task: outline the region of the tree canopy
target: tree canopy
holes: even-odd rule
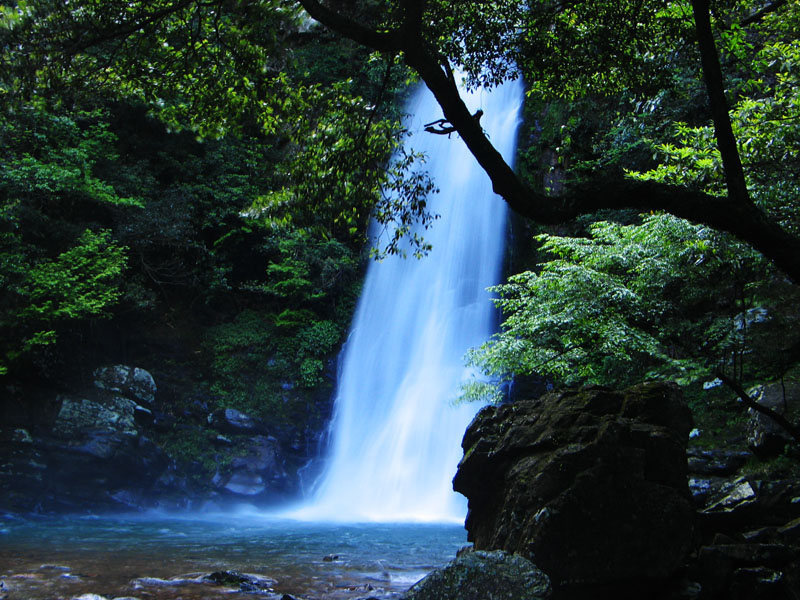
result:
[[[338,142],[323,153],[327,161],[336,160],[335,171],[361,183],[371,205],[375,187],[386,184],[386,171],[374,167],[396,143],[390,132],[369,131],[381,139],[379,157],[368,140],[355,135],[351,147],[341,137],[365,125],[347,121],[347,95],[290,79],[282,68],[308,36],[319,35],[305,13],[332,31],[380,55],[387,68],[399,60],[431,89],[443,112],[493,182],[494,188],[517,213],[541,223],[560,223],[604,208],[631,208],[643,212],[660,210],[734,234],[771,260],[796,282],[800,276],[800,240],[768,206],[753,199],[739,152],[744,141],[734,131],[728,107],[749,90],[734,79],[742,72],[735,61],[742,56],[765,63],[764,86],[777,76],[773,107],[780,105],[780,78],[768,53],[787,51],[778,61],[793,60],[797,42],[781,38],[782,47],[773,45],[779,28],[789,32],[798,21],[797,2],[778,0],[764,5],[751,0],[607,2],[396,0],[327,3],[319,0],[281,1],[161,0],[157,2],[83,2],[77,5],[39,1],[18,2],[3,9],[3,47],[7,76],[3,84],[4,96],[33,95],[45,101],[53,89],[100,85],[147,100],[170,121],[187,122],[202,131],[221,131],[235,122],[231,115],[248,114],[268,133],[310,140],[308,124],[319,134],[333,121]],[[573,100],[623,94],[643,102],[687,83],[674,76],[679,69],[701,78],[725,189],[724,195],[666,179],[623,177],[619,165],[586,174],[557,196],[542,193],[518,177],[491,144],[462,101],[453,68],[465,71],[468,85],[493,85],[509,77],[524,76],[532,95]],[[408,213],[425,218],[425,203],[413,202],[379,214]],[[306,178],[327,173],[325,165],[314,166],[306,148],[303,160]],[[345,190],[356,214],[368,213],[353,188]],[[795,107],[785,106],[785,113],[764,115],[765,120],[793,119]],[[324,205],[324,200],[304,195],[295,206]],[[419,197],[432,187],[412,184],[407,198]],[[275,201],[294,196],[292,184]],[[306,186],[310,183],[294,172],[294,184]],[[333,220],[352,222],[352,218],[337,212]],[[323,179],[317,185],[328,188],[332,183]]]
[[[601,2],[444,2],[413,0],[385,3],[377,21],[360,20],[317,0],[301,0],[301,4],[315,19],[341,34],[378,51],[400,55],[434,93],[445,115],[493,181],[494,189],[518,213],[541,223],[558,223],[605,208],[631,208],[643,212],[660,210],[731,233],[757,249],[795,281],[800,279],[800,240],[767,206],[752,199],[739,152],[740,144],[732,128],[728,96],[735,97],[746,90],[731,89],[731,69],[724,73],[720,57],[735,58],[753,38],[768,64],[776,28],[789,28],[798,23],[798,3],[779,1],[764,5],[748,2],[668,2],[660,0],[631,3]],[[627,178],[609,170],[593,173],[554,198],[526,185],[495,150],[461,100],[452,67],[466,69],[469,84],[492,84],[506,77],[524,76],[533,93],[554,97],[579,98],[623,92],[644,99],[674,87],[676,66],[694,62],[700,70],[726,191],[722,195],[666,180]],[[797,41],[781,39],[790,61]],[[791,106],[780,118],[796,119],[796,107]]]
[[[515,347],[547,324],[549,335],[539,339],[522,371],[545,362],[553,375],[615,373],[635,359],[639,375],[709,371],[720,356],[742,353],[736,321],[757,305],[793,303],[792,293],[781,291],[766,301],[765,289],[800,283],[800,222],[798,215],[800,124],[800,4],[795,0],[643,0],[638,2],[529,0],[298,0],[167,0],[132,2],[23,0],[2,5],[0,88],[8,124],[33,111],[94,114],[110,101],[141,104],[170,129],[207,141],[236,133],[258,145],[260,185],[246,194],[250,203],[236,214],[287,231],[288,242],[272,242],[268,282],[249,281],[252,292],[314,303],[327,258],[341,256],[336,239],[357,246],[372,215],[395,232],[384,252],[401,252],[400,238],[412,235],[412,250],[419,255],[429,249],[410,224],[430,221],[426,198],[436,187],[418,167],[425,158],[404,147],[396,100],[409,80],[422,80],[442,108],[441,129],[458,133],[512,210],[535,223],[550,226],[593,220],[576,241],[552,231],[538,238],[548,259],[537,269],[498,289],[508,317],[506,333],[479,361],[496,373],[509,366]],[[9,145],[5,189],[19,201],[3,213],[10,223],[22,223],[19,207],[32,206],[37,190],[53,190],[119,210],[135,210],[144,194],[94,165],[109,161],[107,145],[91,149],[87,126],[99,141],[107,134],[96,117],[86,117],[62,150],[31,153]],[[522,76],[528,95],[528,146],[516,171],[500,156],[460,97],[463,87],[491,86]],[[76,296],[86,315],[118,300],[116,293],[102,291],[125,266],[114,259],[118,248],[141,245],[141,241],[105,238],[103,223],[75,223],[60,250],[44,258],[56,267],[64,252],[86,253],[107,243],[109,263],[98,278],[98,297]],[[713,319],[700,326],[684,317],[712,302],[703,278],[723,277],[734,299],[714,305],[726,331]],[[562,305],[547,304],[549,313],[530,313],[545,290],[560,291]],[[536,173],[533,146],[548,144],[550,173]],[[19,292],[34,294],[33,270],[15,275]],[[688,330],[713,341],[702,348],[679,344]],[[292,310],[276,322],[288,331],[303,320]],[[628,224],[607,218],[608,211],[645,215]],[[213,228],[220,248],[241,234]],[[164,213],[152,227],[169,233]],[[630,267],[634,259],[654,268]],[[658,289],[655,279],[675,282]]]

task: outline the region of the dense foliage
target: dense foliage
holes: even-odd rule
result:
[[[795,0],[644,0],[640,2],[373,0],[82,2],[19,1],[2,6],[0,90],[4,101],[3,248],[4,280],[5,370],[49,362],[39,352],[108,315],[119,317],[156,308],[160,319],[175,324],[170,306],[207,306],[209,328],[193,341],[216,375],[212,395],[243,407],[266,394],[277,409],[291,391],[320,383],[352,302],[357,256],[371,213],[391,231],[388,245],[376,253],[400,251],[399,238],[410,235],[414,253],[428,249],[410,225],[433,220],[425,201],[436,185],[416,168],[425,158],[399,147],[404,138],[394,107],[404,84],[415,76],[431,89],[449,122],[513,210],[540,226],[535,249],[539,261],[498,289],[506,320],[500,335],[470,358],[496,378],[535,372],[564,383],[593,381],[618,385],[649,376],[699,381],[717,374],[739,386],[785,375],[798,360],[796,284],[800,281],[800,223],[798,219],[799,3]],[[511,170],[461,100],[456,69],[473,88],[523,76],[529,92],[519,170]],[[239,377],[266,363],[265,376]],[[92,261],[77,273],[66,263]]]
[[[792,365],[788,348],[798,343],[797,289],[771,270],[763,259],[743,245],[702,226],[693,225],[668,215],[649,215],[639,224],[623,225],[602,220],[589,226],[589,237],[567,237],[542,234],[537,238],[550,259],[537,269],[512,276],[507,283],[495,288],[500,297],[497,302],[506,317],[500,335],[471,354],[471,361],[501,382],[516,374],[545,375],[558,386],[585,383],[624,386],[646,379],[668,379],[684,384],[715,379],[719,369],[740,380],[751,381],[779,379]],[[467,394],[498,396],[498,388],[476,385],[468,388]]]
[[[278,3],[248,8],[221,5],[219,14],[191,2],[165,11],[166,4],[83,3],[78,12],[60,3],[21,2],[3,6],[0,147],[0,367],[4,389],[0,410],[22,406],[37,418],[46,418],[49,408],[34,402],[36,388],[80,386],[97,366],[119,362],[150,369],[161,386],[159,409],[169,413],[168,447],[177,458],[198,461],[213,471],[212,448],[198,424],[215,408],[234,407],[270,422],[273,431],[293,445],[320,430],[328,413],[334,361],[356,301],[369,211],[383,203],[387,224],[406,209],[394,210],[404,202],[418,202],[414,186],[431,186],[423,173],[404,180],[402,166],[421,159],[411,152],[386,166],[401,136],[396,98],[407,76],[402,68],[330,36],[307,33],[297,10],[272,10]],[[48,40],[29,53],[13,42],[32,23]],[[155,28],[115,36],[119,18]],[[50,44],[70,45],[69,53],[53,53]]]
[[[519,374],[542,374],[559,384],[592,383],[622,385],[646,378],[667,378],[684,383],[710,381],[721,375],[743,384],[780,379],[797,363],[797,289],[760,255],[727,234],[663,214],[627,213],[602,215],[619,222],[597,221],[573,237],[544,234],[538,236],[541,265],[515,276],[497,290],[506,319],[498,337],[470,355],[470,360],[500,382]],[[523,153],[523,171],[534,185],[563,187],[568,180],[585,178],[598,168],[623,171],[628,178],[696,189],[721,198],[727,194],[724,164],[702,100],[692,63],[673,58],[672,76],[683,88],[668,87],[648,101],[637,100],[634,91],[626,88],[602,101],[603,112],[583,119],[580,104],[534,98],[529,109],[536,116],[539,136]],[[739,141],[738,152],[747,175],[749,197],[787,231],[798,231],[798,181],[793,166],[798,164],[798,41],[785,35],[786,22],[797,18],[796,4],[780,14],[767,15],[747,32],[737,23],[720,28],[718,41],[724,60],[735,66],[730,81],[732,130]],[[498,388],[478,383],[467,388],[467,396],[498,397]]]

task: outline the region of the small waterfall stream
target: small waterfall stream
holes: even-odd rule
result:
[[[441,191],[430,199],[429,210],[442,216],[423,235],[434,246],[430,255],[422,259],[392,257],[369,266],[364,287],[341,361],[328,458],[311,498],[294,516],[304,519],[342,521],[464,521],[466,499],[452,491],[451,481],[461,455],[460,440],[478,407],[470,404],[453,405],[461,383],[471,375],[464,366],[465,351],[486,341],[494,331],[496,316],[486,288],[498,282],[505,240],[506,204],[492,192],[490,181],[459,138],[425,133],[422,125],[441,116],[440,108],[426,88],[415,93],[406,111],[412,115],[406,125],[413,134],[412,147],[428,155],[426,167]],[[478,91],[465,97],[469,110],[484,109],[481,122],[497,149],[510,161],[513,156],[523,92],[521,82],[512,82],[492,91]]]

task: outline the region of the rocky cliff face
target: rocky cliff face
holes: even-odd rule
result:
[[[36,428],[0,426],[0,509],[13,512],[125,510],[155,507],[180,508],[211,502],[223,503],[231,501],[263,504],[291,496],[297,489],[297,480],[286,466],[287,446],[274,436],[267,425],[237,410],[224,409],[199,415],[194,426],[178,425],[171,416],[159,410],[157,385],[150,373],[140,368],[115,365],[98,369],[90,386],[78,393],[57,395],[51,405],[51,417],[42,419]],[[199,445],[210,464],[201,465],[190,455]]]
[[[469,513],[465,524],[476,549],[500,549],[527,557],[548,574],[556,587],[607,583],[628,580],[665,578],[679,569],[691,546],[695,515],[687,483],[686,443],[691,426],[691,416],[677,386],[647,383],[618,393],[599,388],[545,394],[541,399],[482,409],[467,431],[463,440],[464,456],[454,480],[454,488],[469,498]]]

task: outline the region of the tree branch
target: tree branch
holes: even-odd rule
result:
[[[662,211],[730,233],[747,243],[770,260],[795,282],[800,283],[800,238],[789,233],[749,200],[732,130],[718,142],[729,164],[724,165],[729,177],[729,197],[719,198],[693,189],[649,181],[638,181],[619,178],[611,179],[600,174],[589,183],[569,190],[560,197],[547,196],[526,187],[488,139],[462,99],[455,79],[434,50],[427,48],[421,39],[391,36],[393,43],[397,42],[408,66],[415,70],[432,93],[442,109],[444,118],[460,136],[481,167],[491,179],[494,192],[504,198],[512,209],[522,216],[543,224],[556,224],[603,209],[634,209],[642,212]],[[715,122],[730,125],[722,87],[721,72],[710,32],[710,21],[707,8],[708,0],[692,0],[698,4],[707,6],[705,12],[699,11],[707,22],[702,28],[705,59],[717,73],[709,84],[709,94],[722,95],[722,101],[715,101]],[[362,28],[326,9],[311,14],[324,25],[353,40],[367,44],[374,36],[365,34]],[[406,10],[403,30],[412,30],[416,26],[407,21],[411,18],[421,18],[421,12]],[[316,0],[300,0],[304,7],[320,7]],[[406,7],[422,5],[422,0],[405,0]],[[386,39],[376,34],[382,45]]]
[[[299,0],[300,4],[310,16],[327,27],[356,42],[379,52],[396,53],[401,50],[402,35],[400,31],[377,32],[367,28],[335,11],[328,8],[316,0]]]
[[[760,21],[768,14],[777,10],[788,2],[785,0],[777,0],[769,4],[750,16],[744,19],[741,24],[744,26],[750,25]]]
[[[739,383],[723,374],[718,372],[717,377],[727,386],[738,395],[747,406],[753,410],[768,417],[776,423],[783,429],[792,436],[796,443],[800,444],[800,428],[789,421],[782,415],[754,400],[744,389]]]
[[[425,131],[431,133],[439,135],[449,135],[454,132],[456,132],[456,128],[448,123],[450,122],[443,118],[432,122],[428,123],[423,126]],[[473,118],[479,122],[484,113],[483,109],[479,109],[473,114]]]
[[[542,224],[558,224],[601,209],[634,209],[642,212],[663,211],[728,232],[747,242],[773,262],[796,282],[800,282],[800,240],[783,229],[750,201],[716,197],[696,190],[649,181],[639,181],[599,176],[586,185],[575,187],[559,197],[546,196],[525,187],[507,163],[492,145],[461,99],[456,83],[447,78],[434,59],[421,48],[406,48],[406,62],[418,72],[441,106],[446,120],[453,125],[492,182],[494,192],[503,197],[515,212]]]

